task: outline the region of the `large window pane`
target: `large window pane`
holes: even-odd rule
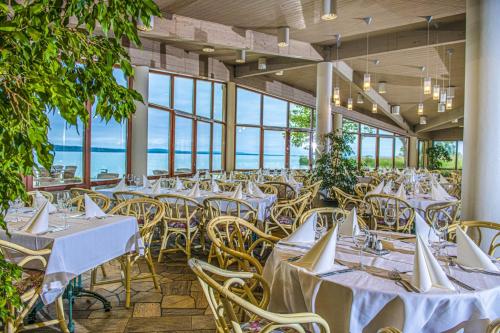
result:
[[[212,83],[208,81],[201,80],[197,80],[196,87],[196,115],[210,118],[211,116],[212,87]]]
[[[403,137],[396,137],[395,140],[395,168],[401,169],[406,167],[407,165],[407,139]]]
[[[170,113],[153,108],[149,108],[148,113],[148,141],[147,164],[147,171],[148,175],[163,175],[168,174],[169,166],[169,161]]]
[[[363,167],[374,168],[376,163],[375,157],[376,151],[376,137],[366,136],[362,136],[361,149],[361,162]]]
[[[34,186],[39,187],[67,184],[81,183],[83,176],[83,133],[84,129],[79,119],[76,126],[70,126],[60,115],[58,111],[53,112],[51,111],[47,113],[50,125],[48,133],[48,140],[53,146],[54,157],[52,169],[48,171],[39,165],[39,170],[35,169]]]
[[[376,128],[372,127],[367,125],[361,124],[361,133],[368,134],[376,134]]]
[[[214,83],[214,115],[214,119],[221,121],[223,120],[223,113],[225,94],[225,85],[221,83]]]
[[[285,131],[277,131],[265,130],[264,133],[264,149],[263,160],[264,168],[276,169],[285,168],[285,151],[286,147],[285,142]]]
[[[352,151],[352,153],[348,154],[347,157],[353,160],[357,161],[358,157],[358,142],[359,138],[358,134],[350,134],[348,133],[343,135],[349,138],[349,146],[351,147]]]
[[[224,128],[223,124],[215,123],[213,125],[213,139],[212,162],[212,170],[223,170],[222,162],[223,142]]]
[[[393,133],[383,130],[379,129],[379,135],[391,135],[392,137]]]
[[[209,170],[210,156],[210,135],[211,127],[209,123],[198,121],[197,124],[197,145],[196,166],[197,170]]]
[[[235,160],[237,169],[259,169],[260,139],[260,128],[238,126],[236,136],[236,158]]]
[[[458,141],[458,148],[457,163],[457,167],[458,169],[462,169],[463,163],[463,141]]]
[[[193,79],[175,76],[174,79],[174,109],[177,110],[189,113],[193,113],[193,100],[194,86]]]
[[[117,83],[122,86],[127,87],[128,87],[128,82],[126,76],[125,76],[123,71],[119,68],[113,68],[113,75]]]
[[[379,168],[393,168],[393,147],[394,139],[392,138],[380,137],[379,142]]]
[[[358,133],[359,125],[359,123],[355,122],[352,121],[347,119],[343,119],[343,133]]]
[[[449,153],[451,158],[451,161],[447,162],[446,161],[442,161],[442,166],[440,166],[444,169],[455,169],[456,157],[456,141],[434,141],[434,145],[440,145],[444,147]]]
[[[174,164],[176,173],[190,173],[192,169],[192,120],[187,118],[176,116],[175,121],[175,147]]]
[[[170,75],[159,74],[155,73],[149,73],[149,86],[148,97],[149,103],[155,104],[169,108],[170,106],[171,79]]]
[[[308,107],[292,103],[290,103],[290,111],[289,126],[292,128],[311,128],[311,117],[312,109]]]
[[[310,132],[290,132],[290,169],[309,169],[309,161],[310,139]]]
[[[237,88],[237,124],[249,124],[260,125],[260,102],[261,94],[257,93],[241,88]]]
[[[112,119],[107,122],[99,117],[93,116],[91,122],[91,179],[96,180],[115,179],[124,176],[126,172],[126,162],[127,154],[126,150],[127,138],[127,122],[119,123]],[[94,115],[94,104],[92,112]]]
[[[268,126],[272,126],[287,127],[287,102],[279,99],[268,96],[264,96],[263,101],[263,125]]]

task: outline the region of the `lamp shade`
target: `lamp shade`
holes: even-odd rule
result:
[[[278,30],[278,46],[281,47],[287,47],[289,44],[289,27],[279,27]]]
[[[141,18],[138,18],[136,24],[136,28],[141,31],[149,31],[153,30],[154,26],[154,16],[150,16],[150,20],[149,25],[145,24],[145,22],[143,22]]]
[[[400,105],[393,105],[391,108],[391,110],[392,114],[397,115],[401,114],[400,113]]]
[[[347,109],[349,110],[353,110],[353,100],[350,96],[347,101]]]
[[[378,111],[378,105],[375,103],[373,103],[372,108],[372,113],[377,113]]]
[[[267,59],[265,58],[258,58],[258,69],[261,70],[266,70],[267,68]]]
[[[335,0],[322,0],[322,4],[321,19],[324,20],[332,20],[336,18],[337,18],[337,1]]]
[[[246,61],[246,50],[239,50],[237,51],[237,55],[236,62],[239,63],[245,63]]]

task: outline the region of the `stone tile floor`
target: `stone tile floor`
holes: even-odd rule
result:
[[[195,276],[188,266],[185,254],[173,254],[165,257],[162,263],[156,263],[156,270],[160,279],[160,290],[155,289],[152,280],[148,280],[132,282],[132,306],[128,309],[124,308],[125,291],[121,283],[99,286],[95,291],[106,297],[111,302],[113,309],[109,312],[104,312],[101,303],[92,298],[80,298],[75,301],[73,313],[76,333],[98,332],[113,333],[133,333],[145,332],[149,333],[162,332],[215,332],[214,320],[205,297]],[[109,278],[116,278],[120,276],[120,268],[117,260],[105,265],[106,272]],[[54,309],[52,305],[40,312],[39,316],[54,316]],[[59,327],[42,328],[29,332],[59,332]],[[140,261],[138,269],[142,272],[148,272],[146,263]],[[83,277],[85,287],[88,287],[90,275],[86,273]],[[67,304],[65,300],[65,309],[67,312]],[[102,277],[99,271],[98,278]]]

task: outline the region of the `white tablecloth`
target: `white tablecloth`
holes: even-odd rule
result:
[[[259,198],[245,194],[243,194],[243,200],[251,205],[255,209],[257,210],[257,219],[260,221],[264,221],[268,212],[268,208],[270,208],[277,199],[277,196],[273,194],[266,194],[265,198]],[[151,189],[141,188],[135,189],[134,187],[129,190],[138,192],[153,197],[160,194],[174,194],[187,195],[190,190],[161,189],[160,193],[154,194],[151,193]],[[224,196],[231,197],[232,193],[230,192],[219,193],[215,193],[208,191],[201,191],[201,197],[193,198],[201,204],[205,198],[212,196]],[[99,192],[111,198],[113,197],[114,188],[108,188],[106,189],[102,189],[96,190]]]
[[[465,273],[458,268],[452,267],[450,272],[455,278],[476,288],[477,292],[470,292],[461,288],[456,292],[434,289],[427,293],[410,293],[390,279],[383,277],[387,272],[397,268],[401,272],[412,271],[414,245],[397,241],[397,247],[401,246],[401,252],[393,251],[387,255],[379,257],[367,253],[363,254],[363,262],[371,273],[357,270],[347,273],[321,278],[288,262],[287,258],[303,254],[306,250],[279,245],[274,250],[264,268],[264,277],[271,287],[270,311],[285,313],[302,312],[314,312],[322,316],[329,324],[332,332],[374,332],[379,328],[387,326],[395,326],[403,329],[404,333],[431,332],[457,332],[453,328],[466,327],[465,332],[484,332],[485,318],[492,320],[500,317],[500,278],[479,273]],[[339,241],[335,258],[355,264],[359,262],[357,253],[349,239]],[[374,270],[384,269],[381,277],[372,274]],[[403,275],[409,279],[411,273]]]
[[[429,205],[437,203],[445,203],[453,201],[456,201],[456,198],[451,197],[449,200],[439,200],[441,201],[432,200],[430,194],[420,194],[418,195],[412,196],[408,196],[407,200],[410,205],[414,208],[416,209],[416,213],[419,214],[425,219],[425,211]]]
[[[42,301],[46,304],[52,303],[64,290],[70,280],[87,271],[124,254],[138,250],[143,251],[143,243],[139,233],[137,221],[134,217],[118,216],[111,216],[104,219],[96,219],[68,218],[68,229],[37,235],[16,231],[28,220],[28,214],[22,214],[19,223],[13,215],[7,215],[8,228],[11,233],[11,239],[6,235],[5,231],[0,230],[0,238],[34,250],[39,250],[51,247],[52,251],[48,259],[43,285]],[[65,226],[60,214],[51,214],[49,221],[49,229]]]

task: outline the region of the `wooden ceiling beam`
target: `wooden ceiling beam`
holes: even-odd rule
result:
[[[415,125],[415,132],[418,133],[426,132],[436,130],[434,129],[439,129],[440,126],[451,122],[456,119],[460,119],[464,117],[464,111],[463,107],[462,107],[449,111],[448,111],[433,118],[428,120],[426,125]]]
[[[278,47],[277,42],[277,36],[275,35],[235,27],[208,21],[200,20],[188,17],[177,15],[168,15],[167,17],[155,18],[153,30],[149,31],[145,31],[138,33],[141,37],[159,40],[185,42],[200,45],[209,45],[218,48],[241,50],[273,56],[277,56],[291,58],[313,61],[321,61],[325,58],[321,51],[323,50],[306,42],[290,39],[288,47]]]
[[[369,37],[369,56],[374,56],[388,53],[427,47],[427,33],[426,29],[419,28],[405,31],[389,32],[385,34],[379,34]],[[465,42],[465,18],[461,20],[440,25],[438,30],[431,30],[431,36],[429,45],[434,46],[445,45]],[[344,60],[366,56],[366,37],[365,36],[352,40],[342,41],[339,51],[339,59]],[[337,56],[333,49],[330,57]],[[439,35],[436,43],[436,31]],[[336,46],[330,46],[333,48]]]
[[[306,67],[315,66],[317,62],[313,62],[304,60],[287,58],[276,57],[274,58],[268,58],[266,61],[266,70],[258,70],[258,62],[251,62],[244,64],[235,66],[234,76],[237,78],[242,78],[254,76],[268,74],[272,74],[284,70],[297,69]]]

